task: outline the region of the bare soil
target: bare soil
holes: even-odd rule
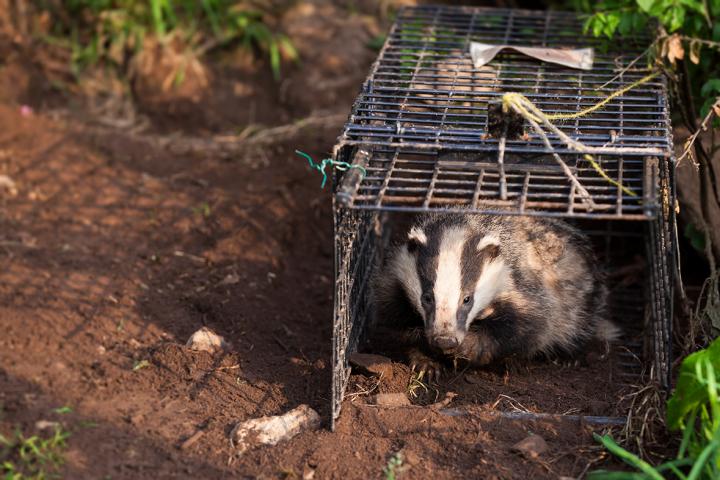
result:
[[[8,435],[17,429],[32,435],[37,420],[57,420],[71,433],[62,478],[312,478],[384,478],[383,469],[398,451],[404,458],[398,478],[540,478],[577,477],[607,460],[591,435],[602,428],[575,420],[518,420],[499,417],[498,411],[524,411],[594,415],[615,415],[619,396],[613,360],[590,355],[575,362],[543,362],[448,373],[438,384],[414,390],[413,407],[383,409],[368,404],[368,390],[407,392],[411,373],[391,341],[364,348],[391,356],[395,375],[390,383],[354,374],[336,431],[307,432],[274,447],[257,448],[237,458],[227,436],[237,421],[284,412],[306,402],[328,419],[330,401],[333,246],[330,192],[293,152],[297,147],[321,159],[329,153],[343,120],[292,130],[259,149],[238,147],[231,156],[211,148],[177,149],[173,145],[191,137],[211,144],[210,134],[259,119],[269,127],[321,111],[345,115],[375,54],[363,46],[335,83],[315,85],[317,78],[301,73],[333,66],[318,64],[329,56],[314,51],[313,62],[290,70],[284,87],[258,72],[255,77],[215,64],[212,78],[222,78],[215,97],[178,114],[147,104],[152,125],[141,134],[80,120],[77,111],[60,116],[58,104],[69,112],[73,106],[55,91],[52,105],[39,96],[48,88],[40,70],[28,67],[17,55],[0,70],[0,83],[18,90],[4,93],[0,107],[0,173],[14,180],[17,192],[0,190],[0,401],[0,433]],[[344,33],[348,43],[371,38],[375,29],[364,16],[338,21],[338,6],[318,2],[318,9],[298,13]],[[230,341],[231,351],[215,355],[185,348],[187,337],[205,325]],[[510,447],[532,432],[544,436],[550,451],[535,461],[518,456]],[[426,407],[448,392],[459,394],[449,406],[464,412],[456,416]],[[230,95],[239,82],[260,94]],[[327,92],[318,109],[307,98]],[[209,109],[203,118],[192,114],[204,104]],[[287,17],[288,31],[302,30]],[[323,48],[342,48],[327,38]],[[36,108],[32,114],[20,107],[26,102]],[[54,411],[61,406],[71,406],[70,414]]]

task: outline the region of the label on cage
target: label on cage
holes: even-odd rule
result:
[[[535,47],[527,47],[511,45],[493,45],[476,42],[471,42],[470,49],[470,53],[475,68],[479,68],[485,65],[493,59],[502,49],[509,48],[526,55],[545,62],[553,63],[577,69],[590,70],[593,68],[594,52],[593,48],[573,49],[566,49]]]

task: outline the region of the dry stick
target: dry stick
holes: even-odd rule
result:
[[[506,142],[507,130],[508,130],[507,126],[506,126],[499,141],[498,163],[500,178],[500,194],[501,200],[507,200],[507,181],[505,173],[504,165],[504,161]]]
[[[677,165],[679,166],[682,160],[688,156],[690,157],[696,169],[700,166],[691,153],[691,151],[699,134],[703,131],[707,131],[707,124],[715,113],[716,107],[720,112],[720,97],[718,99],[711,107],[708,113],[701,123],[700,127],[696,131],[685,143],[684,151],[677,161]]]
[[[554,133],[570,147],[582,153],[584,153],[583,158],[588,161],[597,173],[604,179],[611,184],[621,189],[625,193],[631,196],[637,196],[637,194],[614,179],[609,176],[600,165],[589,153],[590,149],[583,144],[577,141],[575,141],[546,119],[544,119],[544,125]]]
[[[546,147],[551,153],[553,157],[561,167],[563,171],[573,184],[581,197],[587,204],[589,209],[591,210],[596,207],[596,206],[590,194],[580,182],[567,165],[556,152],[554,152],[551,144],[547,136],[539,125],[529,115],[523,114],[523,109],[513,103],[511,106],[516,112],[525,117],[541,138]]]
[[[615,76],[605,83],[597,88],[596,90],[600,90],[604,88],[613,82],[618,78],[628,71],[641,59],[650,52],[650,50],[659,42],[656,39],[646,50],[630,62],[629,61],[628,65],[618,72]]]
[[[506,94],[508,103],[514,105],[519,109],[519,113],[529,120],[536,119],[544,124],[551,132],[555,134],[572,149],[584,154],[584,159],[587,160],[598,174],[609,183],[620,188],[626,194],[632,196],[637,196],[637,194],[610,177],[607,174],[597,161],[589,153],[596,153],[601,151],[611,153],[615,150],[620,154],[627,153],[631,153],[631,150],[641,150],[641,152],[632,152],[639,153],[652,154],[645,149],[634,149],[620,148],[616,149],[594,148],[588,147],[581,143],[571,138],[550,122],[550,117],[546,115],[528,99],[522,95],[518,94]],[[588,109],[582,111],[577,113],[583,115],[595,110],[607,101],[603,101]],[[570,114],[562,117],[573,117],[578,114]],[[613,98],[619,91],[607,98]],[[645,78],[652,78],[651,75]]]

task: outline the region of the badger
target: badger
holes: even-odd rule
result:
[[[422,215],[409,231],[406,240],[392,250],[385,265],[375,272],[372,296],[376,320],[409,327],[407,331],[420,331],[420,346],[409,351],[410,364],[437,379],[441,371],[440,364],[433,359],[437,354],[479,366],[509,357],[529,358],[565,353],[572,355],[594,338],[609,343],[619,335],[619,329],[609,320],[607,304],[608,290],[593,255],[589,239],[580,231],[563,221],[519,216],[461,213]]]

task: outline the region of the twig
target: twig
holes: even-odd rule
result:
[[[643,82],[639,81],[629,86],[614,92],[604,100],[589,108],[574,114],[565,114],[547,115],[543,112],[524,96],[516,93],[508,93],[503,96],[503,102],[525,118],[535,129],[539,133],[548,149],[552,150],[549,139],[536,122],[542,122],[546,128],[556,135],[570,148],[585,154],[584,159],[588,161],[597,173],[609,183],[618,187],[626,194],[632,196],[637,196],[637,194],[609,176],[600,165],[590,154],[600,151],[609,151],[618,150],[618,153],[629,153],[628,149],[622,148],[602,148],[598,149],[589,147],[571,138],[554,125],[550,120],[557,119],[575,118],[593,112],[602,105],[606,104],[608,100],[617,96],[620,92],[624,92]],[[566,164],[556,153],[551,153],[566,171],[566,175],[572,175]],[[652,74],[644,77],[644,82],[652,79],[657,74]],[[579,185],[577,178],[573,175],[571,179]],[[589,207],[593,209],[594,205],[591,197]],[[583,196],[583,189],[578,192]],[[589,193],[585,191],[589,198]]]
[[[700,133],[707,130],[707,125],[715,113],[716,108],[720,111],[720,96],[711,107],[709,111],[694,134],[685,142],[685,147],[682,154],[677,161],[678,166],[681,164],[682,160],[689,156],[692,161],[694,166],[698,169],[699,165],[691,153],[691,151]]]
[[[451,392],[446,392],[445,397],[443,400],[434,403],[429,405],[428,408],[435,410],[438,410],[443,408],[450,404],[457,395],[457,393]]]
[[[188,438],[180,445],[180,449],[182,450],[186,450],[199,440],[204,434],[204,430],[200,429],[200,430],[196,431],[193,435]]]
[[[652,48],[657,44],[659,39],[657,39],[643,52],[632,60],[631,62],[618,73],[608,81],[595,90],[600,90],[612,83],[621,76],[625,73],[636,63],[642,58],[649,53]]]
[[[561,167],[563,171],[573,184],[581,197],[588,204],[588,208],[592,209],[596,206],[590,194],[580,182],[567,165],[556,152],[554,152],[551,144],[547,136],[537,122],[529,116],[523,114],[522,109],[512,103],[512,107],[515,111],[524,116],[541,138],[546,147],[551,153],[552,156]]]

